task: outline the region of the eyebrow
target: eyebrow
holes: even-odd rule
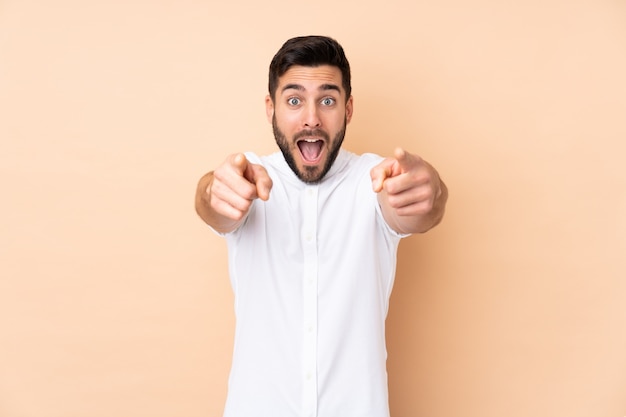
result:
[[[338,85],[329,83],[327,84],[323,84],[317,89],[320,91],[324,91],[333,90],[338,92],[341,93],[341,91]],[[293,83],[289,83],[291,84],[287,84],[281,89],[281,93],[287,90],[292,89],[300,91],[304,91],[305,89],[302,85]]]

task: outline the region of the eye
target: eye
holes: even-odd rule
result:
[[[301,102],[299,98],[295,97],[292,97],[288,99],[287,102],[289,105],[296,106],[300,104]]]
[[[330,97],[326,97],[328,98],[324,98],[321,102],[322,105],[326,106],[330,106],[334,104],[335,103],[335,99]]]

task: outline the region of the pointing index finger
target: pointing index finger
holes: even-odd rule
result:
[[[411,168],[413,160],[412,155],[406,151],[402,148],[399,147],[394,150],[394,156],[398,163],[398,165],[401,171],[405,172]]]
[[[247,160],[244,154],[243,153],[239,153],[235,155],[233,159],[233,163],[238,172],[243,175],[246,171],[248,165]]]

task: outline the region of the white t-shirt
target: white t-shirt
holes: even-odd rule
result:
[[[265,167],[274,182],[269,201],[255,200],[244,223],[235,231],[227,235],[230,278],[235,296],[236,327],[234,352],[224,417],[389,417],[386,364],[385,323],[395,272],[397,247],[401,237],[386,224],[371,184],[370,169],[383,159],[373,154],[356,155],[342,150],[328,174],[319,184],[309,185],[299,180],[288,166],[280,152],[261,158],[251,153],[246,154],[248,159]]]

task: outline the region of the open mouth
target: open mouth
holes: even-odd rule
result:
[[[324,141],[320,139],[306,138],[297,141],[297,145],[299,149],[301,155],[305,163],[309,164],[313,164],[318,163],[321,158],[323,148],[324,144]]]

